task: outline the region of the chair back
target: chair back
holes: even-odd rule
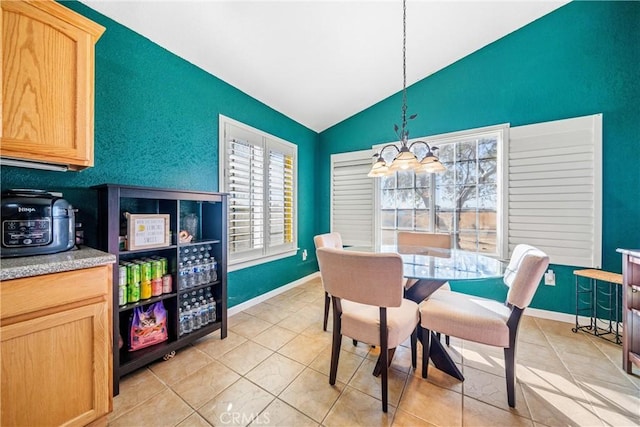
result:
[[[318,248],[316,253],[324,286],[327,292],[336,297],[364,304],[382,307],[399,307],[403,299],[403,262],[401,256],[395,253],[380,253],[349,251],[331,248]]]
[[[418,246],[442,248],[447,249],[451,249],[451,235],[442,233],[411,232],[409,231],[397,231],[397,242],[398,246]]]
[[[316,249],[324,247],[334,248],[338,249],[342,249],[343,245],[340,233],[336,232],[333,232],[314,236],[314,242]]]
[[[524,244],[520,244],[515,247],[503,279],[505,284],[510,288],[507,295],[507,303],[522,309],[526,308],[530,303],[545,272],[549,264],[549,257],[542,251],[532,246]]]

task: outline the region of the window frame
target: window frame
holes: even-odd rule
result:
[[[262,229],[262,247],[251,247],[249,250],[233,253],[231,244],[228,245],[228,271],[233,271],[277,260],[296,255],[298,248],[298,169],[298,154],[297,145],[220,114],[219,119],[219,187],[221,191],[230,194],[230,182],[228,174],[230,163],[228,152],[228,142],[233,136],[227,134],[228,125],[239,128],[239,133],[251,135],[251,140],[246,139],[249,144],[262,147],[263,163],[263,175],[262,210],[263,214]],[[292,241],[270,247],[270,225],[269,216],[271,212],[269,205],[270,188],[269,184],[269,159],[272,151],[287,155],[291,155],[293,159],[292,174],[292,223],[291,227]],[[232,219],[231,209],[233,208],[230,197],[227,229],[228,237],[230,244],[230,226]],[[287,191],[283,189],[283,197]],[[260,145],[254,141],[260,140]]]

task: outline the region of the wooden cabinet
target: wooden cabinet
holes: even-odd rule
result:
[[[175,351],[212,332],[220,330],[221,339],[227,336],[227,194],[106,184],[94,187],[98,192],[98,229],[103,233],[99,236],[101,249],[115,255],[119,263],[113,270],[114,293],[113,310],[113,342],[123,341],[122,349],[114,346],[113,356],[114,394],[119,394],[119,378],[163,357],[170,357]],[[119,302],[120,266],[142,263],[154,258],[165,258],[172,285],[171,290],[152,297]],[[128,344],[133,310],[140,306],[144,310],[160,301],[167,313],[167,340],[132,352]],[[130,240],[127,245],[122,243],[125,238],[135,239],[127,233],[135,228],[128,221],[137,216],[151,218],[155,216],[168,219],[168,241],[153,247],[141,247]],[[207,301],[208,317],[193,327],[185,327],[185,320],[198,303],[200,318],[204,318],[200,297]],[[194,268],[204,265],[203,260],[215,259],[215,266],[206,277],[200,275],[198,280],[187,271],[186,266],[191,264]],[[193,237],[189,240],[180,240],[179,235],[187,230]],[[123,285],[129,294],[131,285],[128,278]]]
[[[111,370],[111,298],[112,266],[108,264],[79,270],[1,281],[1,326],[0,330],[2,378],[1,383],[1,426],[52,425],[82,426],[104,417],[112,408]]]
[[[1,1],[2,59],[2,102],[0,114],[2,121],[0,137],[0,157],[64,165],[73,171],[93,166],[94,100],[94,46],[105,28],[51,0],[25,1]]]
[[[632,373],[633,365],[640,368],[640,250],[617,249],[622,254],[623,288],[623,368],[627,373]]]

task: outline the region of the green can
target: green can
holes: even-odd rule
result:
[[[140,300],[140,283],[135,283],[133,284],[129,284],[127,287],[127,297],[128,303],[132,303],[136,302]]]
[[[141,280],[141,273],[140,264],[134,263],[130,263],[128,264],[127,265],[127,284],[130,285],[139,284]]]
[[[141,282],[150,282],[152,278],[152,263],[147,261],[139,260],[138,263],[140,266],[140,274]]]
[[[151,272],[152,280],[162,278],[163,274],[163,270],[162,261],[159,259],[155,259],[151,261]]]

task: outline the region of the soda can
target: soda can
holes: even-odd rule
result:
[[[162,275],[164,274],[163,272],[162,261],[159,259],[155,259],[151,261],[151,279],[161,279]]]
[[[168,262],[167,258],[163,257],[160,257],[159,259],[161,263],[162,267],[162,275],[166,275],[168,272]]]
[[[138,287],[141,279],[140,265],[136,263],[129,263],[127,266],[127,274],[128,272],[127,280],[127,284],[131,286],[131,285],[138,284]]]
[[[130,284],[127,286],[128,294],[128,303],[132,303],[136,302],[140,300],[140,284],[138,283],[133,283],[135,284]]]
[[[127,284],[127,267],[126,265],[121,263],[118,267],[119,269],[119,286],[126,286]]]
[[[172,276],[169,274],[165,274],[162,278],[162,293],[166,293],[167,294],[172,292]]]
[[[140,283],[140,299],[146,299],[151,298],[152,294],[152,290],[151,281],[144,281]]]
[[[161,278],[155,278],[151,280],[151,295],[154,296],[158,296],[162,294],[163,292],[163,279]]]
[[[128,296],[127,285],[125,284],[119,286],[119,306],[123,306],[127,304],[128,300]]]
[[[140,260],[138,263],[140,266],[140,272],[141,282],[150,282],[152,278],[152,270],[151,272],[152,263],[147,261]]]

